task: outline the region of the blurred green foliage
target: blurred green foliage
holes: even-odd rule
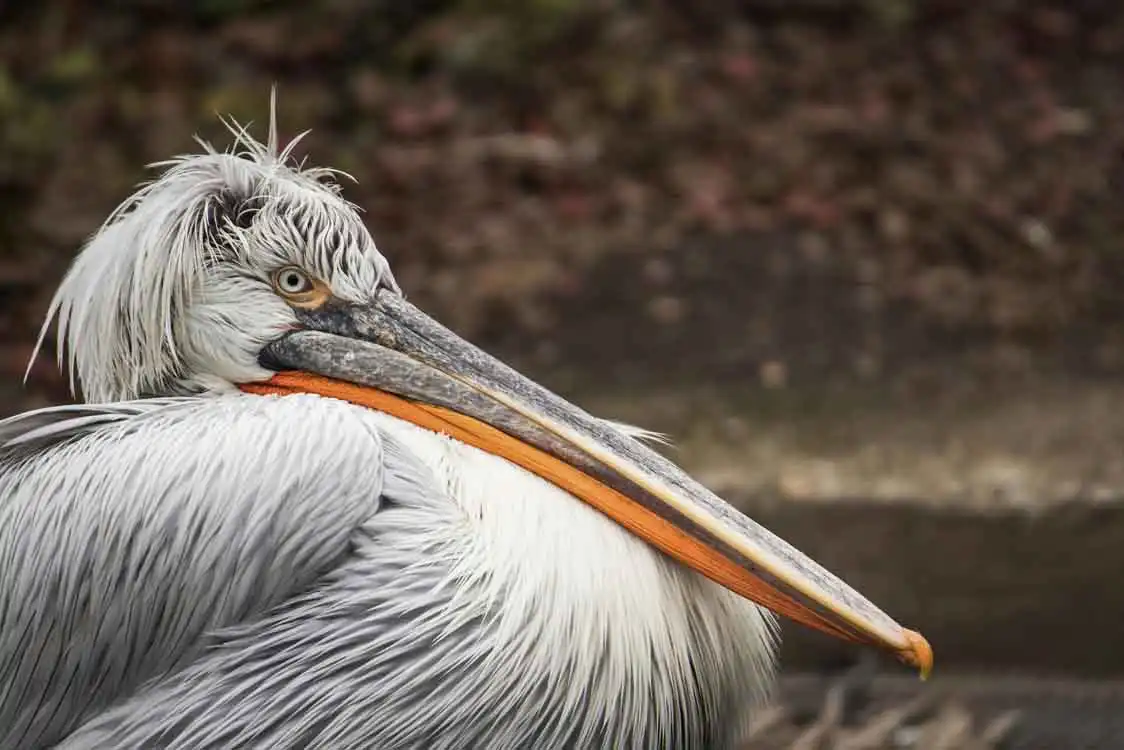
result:
[[[453,0],[419,24],[415,30],[398,41],[394,53],[395,61],[409,70],[423,66],[436,65],[454,74],[496,76],[503,78],[529,74],[528,67],[546,55],[585,19],[605,5],[582,0]]]
[[[891,30],[897,30],[908,26],[916,17],[918,10],[918,0],[865,0],[865,9],[873,21]]]

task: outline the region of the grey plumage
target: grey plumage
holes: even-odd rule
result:
[[[57,442],[0,474],[0,550],[4,551],[0,644],[0,672],[5,690],[0,695],[0,747],[30,747],[58,741],[76,724],[155,677],[177,668],[199,651],[203,634],[257,616],[303,589],[343,556],[357,525],[376,511],[383,478],[379,439],[361,425],[338,419],[343,408],[321,410],[334,431],[355,437],[368,460],[366,472],[348,470],[362,485],[331,481],[341,476],[343,453],[321,454],[311,450],[314,432],[289,437],[266,458],[252,449],[276,412],[289,412],[299,404],[239,398],[167,404],[157,409],[113,410],[117,419],[83,435],[60,429]],[[323,473],[323,480],[311,484],[309,472]],[[277,465],[290,467],[279,476]]]
[[[684,642],[718,685],[683,682],[669,707],[653,695],[650,715],[637,705],[626,722],[613,722],[614,704],[567,710],[565,694],[577,680],[591,701],[602,699],[596,677],[563,663],[549,681],[519,669],[520,654],[495,641],[482,585],[455,574],[466,554],[465,516],[414,452],[386,434],[387,418],[314,396],[264,398],[236,395],[114,406],[101,426],[72,431],[64,420],[54,424],[57,440],[0,475],[0,549],[4,550],[0,643],[0,747],[123,748],[271,747],[724,747],[738,725],[722,714],[744,712],[729,701],[753,698],[744,675],[733,674],[705,644],[706,618],[695,613],[695,642]],[[15,434],[20,422],[41,430],[38,417],[3,424],[4,434]],[[668,565],[668,585],[693,587]],[[523,648],[560,648],[553,643],[526,643]],[[578,652],[610,645],[576,643]],[[679,715],[657,716],[670,707]]]

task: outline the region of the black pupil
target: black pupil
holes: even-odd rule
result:
[[[303,287],[303,280],[300,275],[294,272],[290,272],[284,275],[283,285],[290,290],[297,290]]]

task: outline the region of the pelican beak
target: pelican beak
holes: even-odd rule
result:
[[[592,416],[461,339],[391,291],[383,291],[372,305],[354,306],[333,302],[319,309],[299,312],[303,328],[270,343],[261,354],[262,364],[277,373],[270,382],[241,386],[252,393],[312,392],[365,405],[448,435],[507,459],[570,491],[667,555],[725,587],[781,615],[843,639],[880,648],[927,675],[932,665],[932,650],[921,635],[902,626],[821,566],[704,488],[674,464],[606,422]]]

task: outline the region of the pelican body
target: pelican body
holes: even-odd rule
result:
[[[645,444],[648,432],[594,418],[463,341],[407,302],[354,207],[343,199],[331,171],[295,167],[272,127],[264,145],[234,125],[235,151],[204,150],[161,164],[162,174],[123,203],[86,245],[59,288],[43,331],[57,318],[60,358],[86,402],[30,412],[0,422],[0,749],[47,748],[426,748],[736,748],[751,712],[767,694],[774,667],[775,623],[770,610],[844,638],[881,647],[924,669],[931,658],[925,644],[829,573],[718,499]]]

